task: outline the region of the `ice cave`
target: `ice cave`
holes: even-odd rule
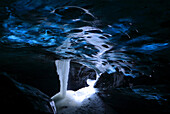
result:
[[[170,97],[170,82],[169,78],[170,58],[169,22],[170,12],[169,8],[170,4],[170,0],[1,0],[0,3],[0,93],[1,113],[34,114],[107,114],[158,113],[162,114],[166,113],[170,113],[169,103]]]

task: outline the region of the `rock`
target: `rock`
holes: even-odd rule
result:
[[[98,94],[98,96],[102,99],[105,104],[110,106],[115,111],[119,114],[123,114],[125,113],[132,114],[139,113],[137,114],[142,114],[147,112],[148,113],[158,113],[160,114],[165,113],[165,110],[163,110],[162,105],[161,107],[158,103],[151,101],[147,100],[141,96],[133,92],[131,89],[127,88],[112,88],[112,89],[101,91]]]
[[[55,56],[48,53],[41,53],[41,50],[35,49],[34,47],[34,50],[31,50],[31,48],[23,49],[1,48],[0,49],[0,54],[1,52],[0,61],[0,72],[5,72],[9,74],[13,79],[21,83],[29,85],[38,89],[49,96],[51,96],[59,92],[59,80],[57,76],[56,75],[56,70],[54,60],[53,58],[51,58]]]
[[[0,73],[0,89],[1,95],[0,93],[1,100],[0,98],[1,110],[3,112],[8,113],[12,112],[13,113],[21,113],[25,114],[29,113],[54,113],[52,107],[51,109],[50,103],[51,99],[47,95],[43,93],[39,90],[28,85],[22,84],[16,81],[11,78],[5,73]]]
[[[100,77],[96,83],[94,87],[102,89],[103,88],[107,89],[112,88],[123,86],[125,83],[125,76],[121,73],[116,72],[116,73],[109,74],[107,73],[103,73]]]
[[[82,102],[82,106],[75,111],[78,113],[85,114],[89,113],[90,114],[117,114],[117,112],[111,107],[104,102],[103,101],[98,95],[97,93],[91,96],[91,97],[87,99]]]
[[[170,74],[169,70],[170,66],[169,60],[168,62],[165,58],[164,60],[164,63],[162,64],[157,65],[155,66],[153,71],[151,75],[152,76],[155,83],[156,84],[169,84],[170,82],[169,78]],[[169,55],[164,55],[167,56]],[[163,60],[159,60],[162,61],[163,61]]]
[[[69,74],[68,89],[69,90],[73,90],[75,91],[81,88],[86,87],[88,86],[86,81],[88,80],[86,79],[91,79],[95,80],[96,76],[96,72],[94,70],[80,64],[73,62],[71,62],[70,70]]]

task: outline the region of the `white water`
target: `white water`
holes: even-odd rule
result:
[[[93,88],[94,84],[96,81],[97,80],[92,80],[88,79],[87,82],[89,86],[87,87],[82,88],[76,91],[69,90],[67,91],[68,80],[69,76],[70,63],[70,59],[66,59],[64,60],[56,60],[55,63],[57,68],[57,72],[59,76],[60,84],[60,92],[53,96],[52,99],[55,103],[56,108],[59,110],[60,110],[64,107],[80,107],[82,102],[86,99],[92,96],[96,91],[96,90],[97,89]]]
[[[65,97],[66,95],[67,88],[68,82],[68,78],[70,66],[70,59],[66,59],[62,60],[56,60],[55,63],[57,68],[57,72],[59,76],[60,84],[60,92],[52,97],[53,100],[56,101],[59,99],[61,99]]]

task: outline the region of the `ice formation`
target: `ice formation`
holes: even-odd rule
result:
[[[55,103],[56,107],[59,109],[63,107],[71,106],[73,107],[77,107],[81,106],[81,104],[84,100],[88,98],[96,92],[96,90],[97,89],[93,88],[94,84],[96,81],[97,80],[92,80],[88,79],[87,82],[87,84],[90,86],[82,88],[76,91],[68,90],[67,89],[69,75],[70,63],[70,59],[64,59],[62,60],[56,60],[55,63],[57,68],[57,72],[59,76],[60,84],[60,92],[53,96],[52,99]]]
[[[53,100],[56,100],[64,98],[66,95],[68,80],[70,65],[70,59],[65,59],[63,60],[56,60],[55,63],[57,68],[57,72],[59,76],[60,84],[60,92],[52,97]]]

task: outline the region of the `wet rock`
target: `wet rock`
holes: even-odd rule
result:
[[[53,113],[53,111],[50,105],[50,99],[47,95],[43,93],[39,90],[28,85],[22,84],[18,82],[17,82],[11,78],[5,73],[0,73],[0,92],[1,92],[0,96],[1,112],[10,113],[10,112],[15,113],[25,113],[23,114],[32,113]]]

